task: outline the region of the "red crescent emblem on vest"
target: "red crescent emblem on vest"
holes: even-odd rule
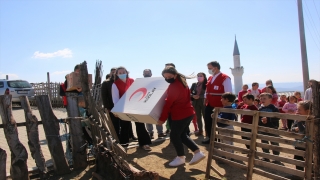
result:
[[[134,92],[132,94],[129,99],[130,102],[131,99],[136,93],[141,92],[143,93],[143,95],[139,100],[139,101],[146,95],[147,91],[147,89],[145,88],[140,88],[138,89]]]

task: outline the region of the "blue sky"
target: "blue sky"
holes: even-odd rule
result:
[[[271,79],[275,82],[302,82],[302,74],[297,6],[296,0],[269,0],[253,1],[248,0],[204,1],[181,0],[171,1],[167,0],[161,1],[66,1],[59,0],[51,1],[18,1],[0,0],[0,78],[4,78],[8,74],[10,79],[24,79],[30,82],[45,82],[49,71],[51,82],[62,82],[65,75],[73,70],[75,64],[87,61],[89,72],[93,74],[97,58],[103,61],[104,76],[108,73],[111,67],[124,66],[130,71],[130,76],[134,78],[142,77],[142,71],[148,67],[152,70],[154,76],[160,76],[165,63],[172,62],[176,64],[178,72],[189,75],[193,72],[207,72],[206,64],[213,60],[219,61],[221,65],[221,71],[228,74],[232,77],[230,67],[233,67],[233,54],[234,39],[236,34],[240,52],[241,64],[244,68],[243,82],[250,84],[254,81],[263,82],[267,79]],[[303,0],[306,37],[310,78],[320,80],[320,0]]]

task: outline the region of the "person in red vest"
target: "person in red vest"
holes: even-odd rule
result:
[[[221,95],[226,92],[231,92],[232,94],[232,89],[231,80],[229,76],[225,74],[220,72],[220,66],[219,62],[215,61],[214,61],[207,63],[208,70],[211,75],[208,79],[206,91],[206,96],[205,105],[206,103],[205,112],[205,117],[204,119],[206,134],[207,139],[202,141],[203,144],[210,144],[210,139],[212,123],[212,119],[211,114],[213,113],[213,109],[216,107],[223,107],[221,100]]]
[[[116,69],[115,76],[115,80],[113,84],[112,85],[112,99],[114,104],[116,104],[125,93],[130,86],[131,86],[134,81],[133,79],[128,77],[128,72],[125,67],[120,66]],[[151,149],[149,145],[150,143],[151,145],[151,140],[149,135],[145,127],[144,123],[135,122],[138,139],[139,146],[143,148],[145,150],[150,151]],[[120,120],[120,125],[121,129],[120,134],[120,139],[119,137],[120,143],[124,146],[128,146],[131,126],[130,127],[131,122],[129,121]]]

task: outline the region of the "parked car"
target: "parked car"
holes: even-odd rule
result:
[[[24,80],[12,80],[0,79],[0,95],[8,94],[8,93],[12,95],[12,102],[15,103],[20,103],[19,95],[20,96],[27,96],[29,100],[32,99],[34,99],[35,94],[34,89],[30,83],[28,81]]]

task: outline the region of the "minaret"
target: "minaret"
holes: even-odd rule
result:
[[[234,77],[234,84],[235,94],[237,95],[240,90],[241,92],[243,83],[242,79],[242,76],[244,72],[244,68],[240,65],[240,55],[237,42],[236,37],[235,38],[234,49],[233,54],[234,68],[230,68]]]

